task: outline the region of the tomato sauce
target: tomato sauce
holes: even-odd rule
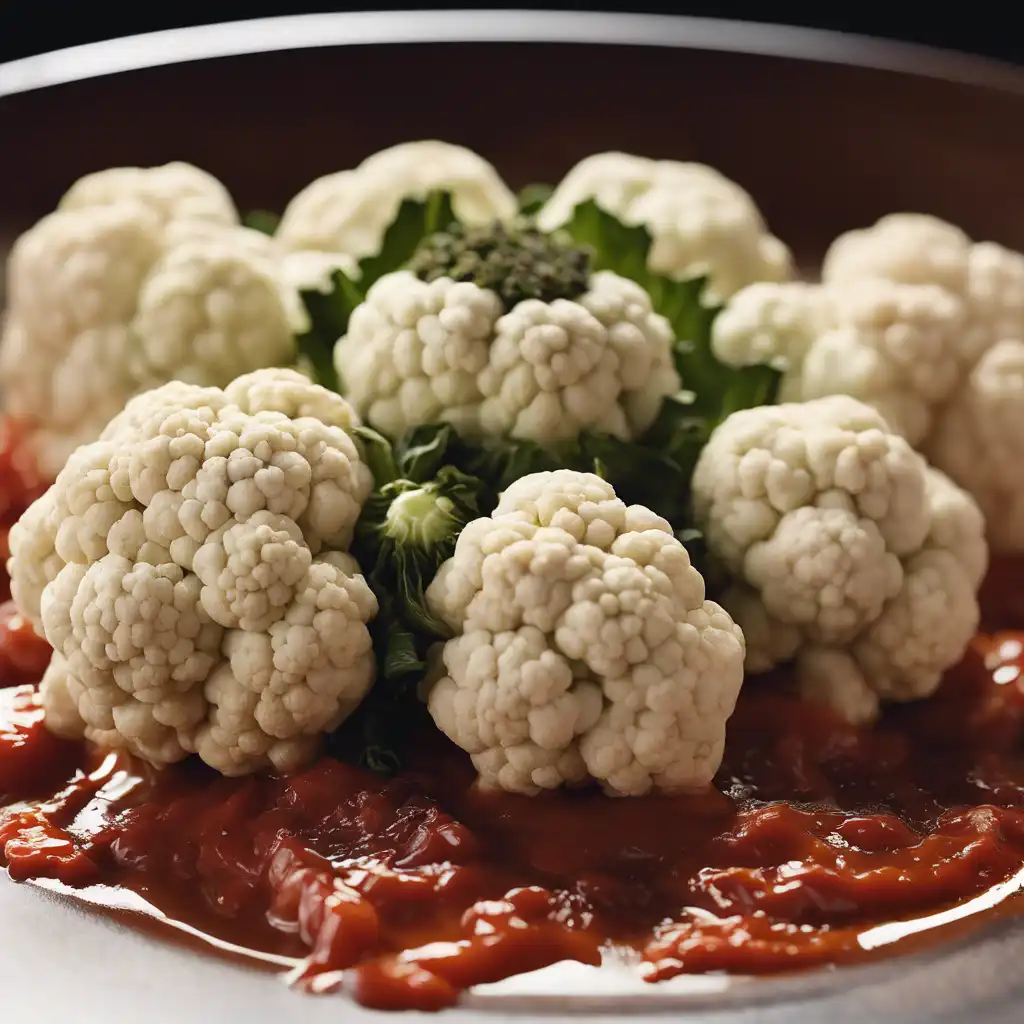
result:
[[[45,491],[46,484],[37,471],[26,441],[27,425],[6,416],[0,415],[0,566],[6,563],[8,552],[8,535],[10,528],[32,501]],[[5,572],[0,571],[0,601],[9,596],[9,580]]]
[[[131,759],[55,738],[45,730],[35,686],[47,652],[10,605],[0,610],[0,776],[0,859],[14,880],[49,879],[82,893],[103,886],[132,891],[167,918],[218,941],[291,966],[290,980],[316,992],[341,988],[370,1007],[441,1009],[469,988],[567,960],[592,965],[624,960],[646,982],[688,973],[762,974],[862,959],[892,950],[876,933],[891,924],[948,911],[984,894],[1013,893],[1024,874],[1024,630],[1015,606],[1016,566],[996,565],[986,590],[986,628],[932,701],[892,708],[874,729],[856,729],[793,697],[783,676],[748,681],[730,725],[726,756],[713,790],[698,796],[612,800],[594,791],[557,792],[533,798],[477,791],[471,763],[424,716],[402,774],[386,780],[331,756],[296,776],[225,779],[194,760],[159,773]],[[1008,897],[1002,912],[1019,912],[1020,902]]]

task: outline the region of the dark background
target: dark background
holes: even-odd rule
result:
[[[587,9],[674,13],[794,24],[876,35],[966,51],[1024,64],[1024,36],[1010,28],[1016,21],[1010,0],[999,2],[857,4],[826,2],[797,4],[769,3],[586,4]],[[0,2],[0,61],[107,38],[186,25],[282,14],[299,14],[333,10],[455,8],[468,6],[443,0],[433,3],[398,3],[365,7],[340,7],[336,4],[242,3],[158,3],[118,0],[108,3],[73,0]],[[509,0],[505,3],[469,6],[468,10],[503,7],[522,9],[577,9],[576,4],[534,4]]]

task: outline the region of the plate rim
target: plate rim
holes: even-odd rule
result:
[[[510,8],[471,12],[443,9],[419,11],[362,11],[291,15],[223,22],[143,33],[69,47],[0,63],[0,98],[127,72],[220,58],[355,45],[518,43],[631,46],[712,51],[842,65],[946,81],[1024,96],[1024,68],[1009,62],[942,48],[860,34],[737,19],[614,12],[538,11]]]

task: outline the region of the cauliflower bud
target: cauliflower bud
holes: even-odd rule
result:
[[[444,644],[441,675],[428,690],[428,707],[438,727],[471,755],[482,785],[526,794],[596,778],[611,795],[639,795],[653,789],[674,792],[708,785],[722,759],[726,726],[743,680],[744,636],[725,610],[705,598],[704,581],[666,521],[642,506],[626,506],[607,482],[595,475],[561,470],[522,477],[506,490],[492,515],[469,522],[427,591],[428,606],[456,635]]]
[[[48,727],[62,735],[84,736],[104,748],[127,750],[160,767],[194,753],[225,775],[269,769],[291,771],[315,757],[323,734],[332,730],[357,706],[374,681],[375,665],[367,623],[377,614],[377,601],[346,549],[373,480],[349,431],[358,423],[348,402],[289,369],[259,371],[238,378],[225,389],[172,382],[133,398],[97,441],[76,450],[49,490],[23,515],[10,534],[12,592],[21,612],[55,649],[41,689]]]
[[[517,199],[491,164],[467,148],[437,140],[420,140],[399,144],[374,154],[354,169],[340,171],[318,178],[295,196],[286,208],[274,238],[285,251],[323,251],[343,254],[355,262],[380,252],[384,236],[405,199],[423,200],[432,192],[450,192],[455,215],[461,223],[471,226],[512,219],[518,211]]]
[[[964,342],[967,319],[964,303],[955,295],[935,284],[914,284],[865,277],[841,286],[760,282],[738,292],[726,306],[712,325],[712,348],[717,357],[730,366],[770,363],[784,372],[779,397],[784,401],[804,401],[844,393],[873,406],[914,446],[922,445],[934,427],[936,413],[952,394],[971,361]]]
[[[718,357],[732,366],[771,361],[785,372],[781,396],[796,401],[844,392],[872,405],[939,469],[974,496],[984,515],[995,552],[1024,552],[1024,433],[1015,426],[1024,420],[1024,388],[1020,384],[1024,344],[1024,255],[991,242],[973,242],[959,227],[925,214],[897,213],[839,236],[830,247],[823,264],[822,284],[756,284],[737,293],[713,325],[713,348]]]
[[[444,420],[469,436],[507,436],[542,443],[570,440],[589,430],[629,439],[639,435],[655,420],[663,399],[681,387],[672,359],[673,333],[668,320],[654,312],[649,294],[637,284],[608,271],[591,273],[588,253],[534,229],[493,226],[471,229],[456,226],[421,243],[408,268],[380,277],[350,317],[347,333],[334,348],[334,361],[344,391],[367,421],[393,437],[416,425]]]
[[[268,240],[241,226],[225,188],[209,175],[184,163],[155,168],[116,168],[86,176],[70,187],[57,210],[40,220],[15,242],[8,263],[8,308],[0,344],[0,379],[7,413],[31,425],[30,441],[41,473],[52,480],[77,446],[93,441],[133,394],[173,378],[222,387],[243,372],[295,361],[296,298],[281,279],[278,254]]]
[[[626,224],[645,226],[652,238],[648,269],[678,281],[708,275],[708,300],[721,301],[752,281],[785,281],[793,275],[793,259],[787,246],[769,232],[761,214],[748,192],[713,168],[702,164],[650,159],[618,152],[607,152],[586,157],[565,176],[538,215],[538,225],[549,232],[568,223],[577,205],[590,200]]]
[[[877,715],[881,700],[910,700],[930,696],[944,672],[961,658],[979,623],[977,592],[989,562],[983,518],[972,498],[931,466],[870,407],[845,395],[805,402],[767,406],[734,413],[715,430],[701,454],[693,476],[694,507],[710,549],[732,576],[733,585],[722,601],[745,631],[747,668],[758,673],[792,660],[803,695],[830,705],[851,722],[867,722]]]
[[[915,279],[941,286],[963,303],[967,314],[960,338],[961,372],[947,400],[934,414],[934,427],[919,445],[930,461],[974,495],[984,513],[994,551],[1015,553],[1024,551],[1024,520],[1019,513],[1024,504],[1024,433],[1017,426],[1024,421],[1024,388],[1020,382],[1024,345],[1024,255],[992,242],[973,242],[961,229],[937,218],[920,214],[891,214],[870,227],[851,231],[837,238],[828,252],[823,271],[826,280],[837,284],[872,276],[900,281]]]

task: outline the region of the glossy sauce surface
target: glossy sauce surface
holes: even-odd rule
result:
[[[874,730],[857,730],[789,695],[785,678],[749,680],[730,724],[728,750],[713,792],[693,797],[610,800],[593,791],[552,793],[533,798],[478,792],[469,760],[425,720],[404,773],[386,781],[330,757],[292,778],[225,779],[192,761],[160,774],[123,756],[104,755],[47,734],[32,683],[45,665],[46,650],[8,606],[0,614],[0,805],[0,855],[13,879],[50,878],[75,888],[99,885],[129,888],[169,917],[227,943],[298,963],[291,977],[318,992],[342,986],[368,1007],[437,1009],[452,1003],[464,989],[567,960],[594,965],[619,957],[651,983],[687,972],[767,973],[879,955],[863,938],[872,928],[950,908],[1002,886],[1011,893],[1024,861],[1024,632],[1012,631],[1015,567],[996,566],[987,591],[987,628],[932,701],[892,709]]]

